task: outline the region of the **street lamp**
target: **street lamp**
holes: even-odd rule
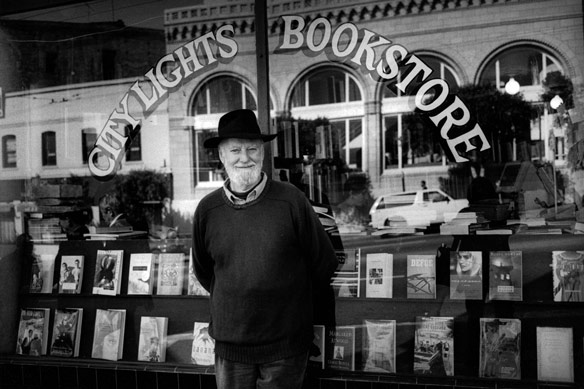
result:
[[[514,95],[518,93],[520,89],[520,85],[512,76],[505,85],[505,92],[511,95]]]

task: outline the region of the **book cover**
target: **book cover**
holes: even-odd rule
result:
[[[156,295],[181,295],[183,290],[184,276],[185,265],[184,260],[184,253],[160,253],[159,256],[158,272],[157,287]]]
[[[53,287],[55,264],[56,257],[59,249],[59,245],[51,245],[35,244],[33,250],[33,261],[31,270],[30,287],[29,289],[30,293],[52,293]]]
[[[337,250],[336,254],[338,262],[338,266],[331,280],[331,284],[336,296],[341,297],[360,297],[360,280],[359,276],[360,264],[360,249],[348,249],[344,250]]]
[[[128,295],[150,295],[153,291],[153,278],[152,276],[154,260],[154,254],[150,253],[131,253],[128,274],[128,289],[127,291]]]
[[[96,312],[93,341],[92,346],[92,358],[103,359],[114,361],[121,359],[123,354],[123,347],[125,328],[125,322],[126,310],[101,309],[97,309]]]
[[[574,382],[573,338],[573,328],[549,327],[536,327],[537,357],[537,381]]]
[[[396,373],[396,348],[395,344],[396,334],[396,320],[363,320],[362,350],[363,354],[363,370],[371,372],[392,373]]]
[[[309,355],[309,359],[308,363],[310,367],[311,366],[323,369],[325,368],[325,360],[324,356],[325,352],[325,325],[313,325],[313,342],[310,348]]]
[[[392,298],[393,286],[393,255],[388,253],[374,253],[366,255],[366,288],[365,286],[366,297],[371,298]]]
[[[416,299],[436,299],[436,280],[435,255],[407,255],[407,263],[406,267],[407,279],[407,298]]]
[[[579,302],[584,301],[584,251],[553,251],[552,254],[553,293],[554,302]]]
[[[168,317],[158,317],[142,316],[140,322],[139,344],[138,357],[138,361],[159,362],[165,362],[166,358],[167,339]]]
[[[491,251],[489,254],[489,271],[490,275],[489,284],[489,300],[522,301],[522,289],[523,285],[522,276],[522,251]]]
[[[61,258],[61,262],[59,274],[59,293],[68,294],[80,294],[83,279],[84,259],[84,255],[63,255]]]
[[[453,317],[424,317],[416,317],[416,325],[414,341],[414,373],[418,374],[442,376],[454,376],[454,339],[453,335],[454,323]]]
[[[83,308],[66,308],[62,309],[56,309],[55,312],[52,335],[52,342],[50,350],[50,356],[67,357],[77,357],[79,354],[79,350],[83,312]]]
[[[28,355],[35,356],[46,355],[48,345],[50,310],[50,308],[22,308],[20,314],[16,349],[16,353],[20,355]]]
[[[356,326],[338,326],[334,329],[330,329],[326,335],[325,362],[326,367],[331,369],[338,370],[355,371],[355,358]]]
[[[189,253],[189,257],[188,280],[188,288],[187,293],[188,295],[205,296],[209,296],[210,294],[201,284],[197,278],[194,270],[194,266],[192,252],[192,248]]]
[[[123,250],[98,250],[97,253],[95,267],[95,273],[93,287],[93,294],[116,295],[120,293],[122,264],[123,260]]]
[[[520,361],[521,339],[521,321],[517,319],[480,318],[480,350],[479,377],[487,377],[509,379],[521,379],[521,365]]]
[[[482,252],[478,251],[454,251],[450,253],[450,298],[454,300],[482,300],[483,296],[482,267],[483,265],[482,256]]]
[[[191,351],[191,362],[196,365],[209,366],[214,364],[215,355],[214,351],[215,347],[215,341],[209,334],[209,323],[203,322],[194,322],[193,341]]]

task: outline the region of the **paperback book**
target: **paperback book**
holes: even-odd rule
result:
[[[152,273],[153,275],[154,254],[150,253],[132,253],[130,256],[130,261],[128,273],[128,289],[127,291],[128,295],[150,295],[153,291],[153,280]]]
[[[424,317],[416,317],[416,325],[414,343],[414,373],[419,374],[441,376],[454,376],[454,339],[453,335],[454,323],[453,317]]]
[[[93,286],[93,294],[98,294],[115,296],[120,293],[123,256],[123,250],[98,250],[97,253],[95,267],[95,274]]]
[[[521,321],[517,319],[480,318],[480,349],[479,376],[489,378],[516,379],[521,380]]]
[[[56,257],[59,249],[59,245],[51,245],[35,244],[33,250],[33,261],[31,269],[30,285],[29,292],[32,293],[41,293],[45,294],[52,293],[53,287],[55,264]]]
[[[52,335],[52,342],[50,350],[50,356],[67,357],[75,357],[79,356],[79,351],[81,335],[81,328],[83,316],[83,308],[65,308],[63,309],[56,309],[55,314]]]
[[[310,348],[309,355],[309,365],[317,368],[324,369],[325,367],[325,360],[324,356],[325,352],[325,325],[313,325],[313,343]]]
[[[338,326],[334,329],[329,329],[326,338],[325,359],[325,364],[327,368],[338,370],[355,371],[355,358],[356,326]]]
[[[412,299],[436,299],[436,278],[435,255],[407,255],[407,264],[406,268],[407,278],[407,298]]]
[[[61,262],[59,276],[59,293],[68,294],[80,294],[82,285],[84,264],[84,255],[63,255],[61,258]]]
[[[187,293],[188,295],[203,296],[208,296],[210,295],[208,291],[204,289],[204,288],[200,282],[197,278],[194,269],[194,265],[192,253],[192,248],[189,253],[189,257],[188,280],[188,288]]]
[[[214,351],[215,347],[215,341],[209,334],[209,323],[203,322],[194,322],[193,341],[191,351],[191,362],[196,365],[209,366],[214,364],[215,355]]]
[[[48,345],[50,310],[50,308],[21,308],[20,315],[16,349],[16,353],[20,355],[26,355],[37,356],[46,355]]]
[[[482,258],[482,252],[478,251],[459,251],[450,253],[450,298],[454,300],[482,300],[483,296],[482,267],[483,265]]]
[[[392,373],[396,373],[396,348],[395,344],[396,338],[396,320],[364,320],[363,325],[362,348],[363,370],[371,372]]]
[[[366,297],[371,298],[392,298],[393,286],[393,255],[388,253],[373,253],[366,255],[366,288],[365,286]]]
[[[341,297],[360,297],[360,280],[359,276],[360,264],[360,249],[348,249],[344,250],[337,250],[336,254],[338,262],[338,266],[332,278],[331,283],[336,296]]]
[[[121,359],[123,354],[123,348],[125,329],[126,310],[122,309],[118,310],[114,309],[97,309],[96,312],[93,341],[92,346],[92,358],[103,359],[114,361]]]
[[[536,327],[537,356],[537,377],[538,381],[544,381],[565,382],[574,383],[573,337],[573,328],[548,327]]]
[[[490,274],[489,287],[489,300],[522,301],[522,291],[523,287],[522,272],[522,251],[491,251],[489,254],[489,270]]]
[[[184,260],[184,253],[161,253],[159,256],[158,271],[157,290],[156,295],[181,295],[183,290],[185,265]]]
[[[553,293],[554,302],[580,302],[584,301],[584,251],[553,251],[552,254]]]
[[[140,327],[139,342],[138,361],[157,362],[166,362],[166,360],[168,317],[155,317],[141,316]]]

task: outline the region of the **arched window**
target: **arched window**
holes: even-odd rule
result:
[[[42,166],[57,166],[56,141],[56,133],[53,131],[47,131],[42,133]]]
[[[316,71],[303,79],[295,88],[292,94],[291,105],[292,108],[325,104],[332,104],[349,102],[361,100],[361,94],[356,81],[351,75],[339,69],[331,69],[329,68]]]
[[[310,133],[303,133],[302,128],[311,128],[315,126],[300,125],[299,148],[304,153],[313,154],[314,159],[340,160],[352,169],[363,169],[362,154],[363,144],[362,123],[364,112],[362,100],[362,94],[356,78],[346,71],[337,67],[323,67],[307,74],[298,82],[292,91],[290,101],[291,117],[312,120],[324,117],[329,120],[326,127],[318,126]],[[325,104],[329,105],[324,112],[321,106]]]
[[[396,103],[403,94],[395,87],[385,87],[382,94],[383,100],[382,111],[384,115],[381,145],[383,160],[382,164],[385,169],[444,164],[446,160],[436,136],[435,132],[427,128],[419,113],[411,112],[411,105],[406,102]],[[461,83],[461,79],[453,66],[437,56],[421,54],[417,56],[433,70],[429,78],[445,80],[450,88],[450,93],[456,93]],[[397,96],[393,91],[398,91]],[[398,80],[402,78],[398,74]]]
[[[221,76],[213,79],[208,82],[200,89],[195,97],[193,107],[193,111],[195,115],[203,115],[220,113],[242,108],[257,110],[256,102],[250,89],[240,81],[232,77],[226,76]]]
[[[195,151],[194,166],[194,179],[195,185],[205,185],[223,181],[223,173],[217,150],[204,148],[203,143],[206,139],[216,136],[218,120],[222,114],[237,109],[246,109],[257,110],[256,100],[250,88],[239,79],[229,76],[220,76],[212,79],[201,86],[194,97],[191,109],[194,117],[194,128],[193,147]]]
[[[564,72],[562,65],[555,57],[545,50],[539,47],[530,45],[523,45],[508,49],[498,54],[487,63],[480,76],[479,81],[480,85],[494,85],[499,88],[504,88],[507,82],[512,78],[516,80],[522,88],[537,86],[541,86],[548,73],[555,71]]]
[[[7,135],[2,137],[2,164],[3,168],[13,168],[17,167],[16,139],[16,135]]]

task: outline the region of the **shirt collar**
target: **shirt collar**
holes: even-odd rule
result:
[[[234,195],[230,188],[230,179],[227,179],[223,187],[225,193],[228,199],[233,203],[239,205],[248,203],[258,198],[263,191],[266,185],[267,181],[267,175],[263,172],[261,172],[261,179],[259,183],[250,191],[245,199],[242,199]]]

